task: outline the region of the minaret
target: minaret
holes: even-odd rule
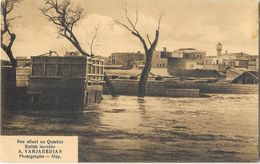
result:
[[[222,55],[221,54],[222,48],[222,44],[220,42],[216,45],[217,55],[218,56]]]

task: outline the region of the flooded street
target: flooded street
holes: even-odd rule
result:
[[[228,161],[256,161],[258,158],[258,95],[237,95],[229,94],[227,95],[219,94],[204,98],[182,98],[160,97],[147,97],[140,99],[134,96],[122,96],[115,98],[104,94],[103,101],[94,109],[75,112],[64,111],[36,110],[31,110],[12,112],[7,112],[3,118],[2,134],[7,135],[74,135],[79,136],[79,162],[85,162],[89,161],[98,162],[159,162],[171,162]]]

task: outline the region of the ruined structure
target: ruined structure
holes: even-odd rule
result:
[[[31,102],[38,104],[57,106],[74,107],[80,107],[92,105],[96,103],[100,103],[102,98],[102,90],[104,66],[104,61],[98,58],[89,57],[85,56],[81,56],[73,53],[62,56],[39,56],[31,57],[31,73],[29,77],[29,85],[28,92],[31,96]]]

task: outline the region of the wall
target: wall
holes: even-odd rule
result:
[[[215,65],[205,65],[204,64],[203,69],[208,70],[214,70],[222,72],[225,72],[226,70],[229,66],[225,65],[217,65],[213,64]]]
[[[167,58],[163,58],[162,56],[163,52],[161,51],[155,51],[153,55],[152,62],[152,68],[167,68]]]
[[[170,75],[173,75],[174,73],[179,71],[180,70],[184,70],[185,68],[185,64],[184,59],[180,58],[168,58],[168,63],[167,70]]]
[[[102,94],[102,90],[90,88],[95,85],[98,87],[103,81],[104,62],[96,58],[90,58],[82,56],[67,56],[63,57],[45,56],[39,56],[37,57],[32,57],[32,73],[29,79],[29,83],[28,92],[32,98],[32,102],[40,104],[64,106],[74,106],[81,107],[85,105],[89,105],[93,103],[99,103],[101,99]]]
[[[109,64],[112,64],[123,65],[127,67],[133,65],[135,61],[145,61],[145,55],[142,53],[136,52],[138,53],[130,52],[121,52],[117,53],[112,53],[110,57],[109,58]]]
[[[165,88],[164,82],[156,81],[148,81],[146,88],[146,95],[149,96],[165,96],[184,97],[199,97],[200,95],[200,93],[198,89],[183,89],[169,88]],[[137,95],[138,91],[138,81],[134,80],[111,80],[111,82],[117,93],[117,94],[122,95]],[[108,88],[105,85],[104,88],[104,94],[109,94]]]
[[[16,67],[16,86],[19,87],[27,87],[29,84],[29,79],[30,69],[31,71],[30,67]]]
[[[221,83],[201,83],[185,82],[181,82],[175,83],[168,81],[166,82],[165,83],[165,87],[170,88],[195,88],[200,89],[201,93],[216,93],[241,94],[257,94],[258,92],[258,85],[252,84],[239,84]]]
[[[36,57],[32,57],[32,63],[31,61],[32,69],[32,76],[58,76],[71,77],[69,76],[78,77],[85,77],[86,75],[86,67],[87,59],[84,57],[65,57],[40,56]]]
[[[248,85],[239,84],[217,83],[200,83],[188,82],[160,81],[148,81],[147,85],[147,89],[146,91],[148,96],[171,96],[171,95],[183,97],[196,97],[198,93],[199,92],[195,89],[199,89],[201,94],[202,93],[222,93],[245,94],[254,94],[258,93],[258,85]],[[117,92],[122,95],[137,95],[138,81],[134,80],[120,80],[116,79],[118,80],[111,80],[111,82]],[[104,93],[107,94],[109,93],[108,89],[105,85],[104,88]]]
[[[202,60],[189,60],[182,58],[177,58],[173,57],[175,58],[168,58],[168,65],[167,69],[169,74],[171,75],[175,75],[178,74],[184,70],[188,70],[203,69],[203,65],[197,63],[201,61]]]

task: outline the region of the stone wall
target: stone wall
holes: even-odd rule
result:
[[[233,94],[257,94],[258,92],[258,85],[248,85],[240,84],[218,83],[206,83],[184,82],[162,81],[148,81],[146,89],[146,95],[149,96],[163,96],[186,97],[198,97],[200,92],[201,93],[217,93],[228,94],[226,93]],[[114,87],[116,91],[119,95],[137,95],[138,91],[138,81],[136,80],[125,80],[113,79],[115,80],[111,80],[111,82]],[[104,94],[109,94],[108,88],[104,85]]]
[[[17,67],[16,70],[16,86],[19,87],[27,87],[29,85],[29,81],[30,67]]]
[[[148,81],[146,88],[146,95],[149,96],[165,96],[184,97],[198,97],[200,96],[200,92],[199,89],[185,89],[167,88],[165,87],[165,83],[161,81]],[[111,82],[115,89],[118,95],[137,95],[138,91],[138,81],[136,80],[121,80],[115,79],[117,80],[111,80]],[[109,90],[108,89],[105,85],[104,87],[104,94],[109,94]]]
[[[252,84],[240,84],[222,83],[203,83],[185,82],[181,82],[175,83],[168,81],[169,82],[165,82],[165,87],[168,88],[193,88],[200,89],[201,93],[215,93],[234,94],[257,94],[258,92],[258,85]]]

